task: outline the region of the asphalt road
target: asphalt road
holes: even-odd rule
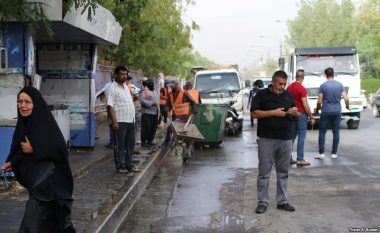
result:
[[[197,150],[196,155],[188,164],[182,164],[180,156],[172,154],[167,158],[151,184],[119,230],[119,232],[256,232],[351,232],[356,229],[380,231],[380,160],[379,145],[380,119],[372,117],[370,110],[362,112],[362,120],[358,130],[349,130],[343,121],[341,125],[341,138],[338,152],[339,158],[333,161],[329,153],[333,134],[329,130],[326,139],[326,158],[322,161],[313,159],[318,150],[317,145],[318,129],[308,131],[305,153],[306,159],[311,162],[311,166],[301,168],[294,165],[290,170],[288,194],[290,203],[296,207],[296,212],[290,213],[276,209],[276,178],[274,169],[272,172],[270,188],[270,205],[266,214],[258,215],[254,213],[257,203],[256,189],[257,165],[256,127],[250,128],[247,113],[243,135],[236,137],[226,137],[222,145],[216,149]]]

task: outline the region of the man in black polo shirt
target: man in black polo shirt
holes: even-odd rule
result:
[[[288,211],[295,211],[295,208],[288,203],[287,194],[287,185],[289,165],[290,156],[292,148],[292,139],[291,134],[292,122],[300,115],[296,106],[293,96],[285,90],[287,79],[287,74],[281,70],[275,72],[272,77],[272,83],[269,87],[258,92],[252,102],[251,107],[251,116],[258,119],[258,125],[257,134],[259,138],[258,144],[259,172],[257,182],[258,205],[256,209],[256,213],[265,213],[269,204],[269,196],[268,192],[270,175],[273,163],[276,167],[277,179],[277,208]]]

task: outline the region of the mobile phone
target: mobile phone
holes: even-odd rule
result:
[[[286,108],[282,109],[282,111],[287,112],[289,109],[289,107],[284,107]]]

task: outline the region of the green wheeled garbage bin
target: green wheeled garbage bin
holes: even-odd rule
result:
[[[198,111],[193,120],[193,122],[201,133],[203,135],[204,139],[197,142],[197,144],[205,145],[214,146],[220,145],[223,141],[224,137],[225,121],[227,113],[227,104],[198,104]]]

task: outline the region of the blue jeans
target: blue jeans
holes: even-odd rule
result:
[[[339,133],[341,117],[341,113],[339,112],[322,112],[320,119],[319,132],[319,140],[318,138],[319,146],[319,154],[323,154],[324,153],[325,143],[325,135],[327,131],[329,124],[331,124],[333,135],[333,137],[332,154],[336,154],[337,152],[339,141]]]
[[[308,120],[308,116],[306,113],[302,112],[301,115],[298,120],[294,121],[292,131],[292,135],[293,145],[296,138],[298,135],[297,146],[297,160],[304,160],[304,146],[306,138],[307,126]]]

